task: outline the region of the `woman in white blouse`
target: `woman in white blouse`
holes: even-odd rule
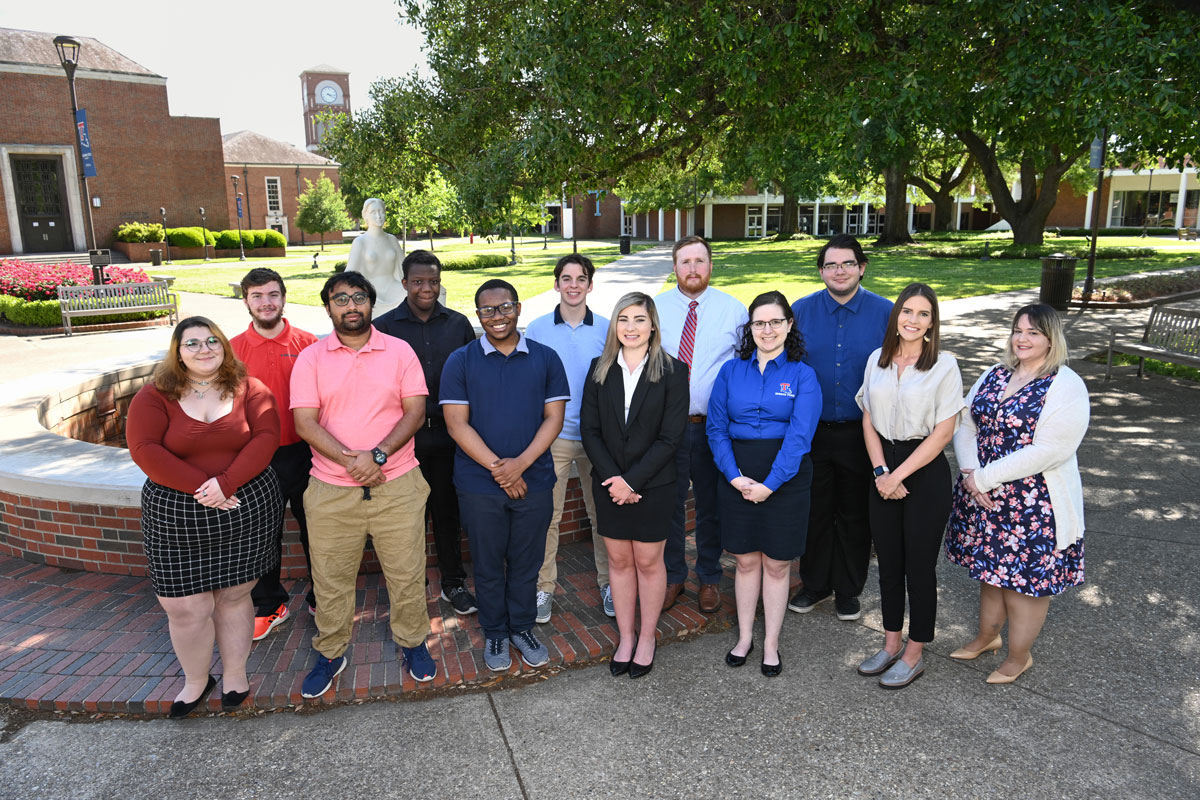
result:
[[[880,675],[879,684],[885,688],[901,689],[924,673],[923,647],[933,639],[937,603],[936,564],[951,504],[951,473],[943,451],[952,438],[963,401],[961,375],[955,357],[939,351],[939,314],[936,293],[926,284],[914,283],[905,288],[894,303],[883,345],[869,357],[863,384],[856,398],[862,410],[865,440],[876,481],[868,502],[871,533],[878,560],[881,603],[885,637],[882,649],[859,664],[858,671],[865,676]],[[902,638],[907,589],[910,634],[906,645]]]
[[[979,622],[976,638],[950,655],[953,659],[970,660],[1004,646],[1000,631],[1008,624],[1009,641],[1007,659],[988,676],[987,683],[1012,683],[1033,664],[1031,649],[1045,623],[1050,597],[1084,581],[1083,498],[1076,453],[1088,426],[1090,405],[1086,384],[1067,366],[1068,350],[1061,320],[1050,306],[1039,304],[1022,307],[1015,316],[1002,363],[992,367],[971,387],[962,426],[954,438],[955,454],[962,476],[956,489],[946,542],[947,557],[981,582]]]

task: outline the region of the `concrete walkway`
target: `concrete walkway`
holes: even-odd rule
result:
[[[1073,360],[1092,392],[1092,423],[1080,452],[1087,507],[1087,583],[1055,600],[1031,670],[1012,686],[987,686],[983,680],[1003,656],[956,663],[946,655],[973,634],[979,586],[950,563],[939,563],[939,638],[927,648],[927,674],[903,692],[886,692],[854,672],[853,665],[878,647],[882,637],[874,570],[863,595],[865,615],[859,622],[838,622],[827,602],[808,615],[787,614],[781,645],[786,669],[778,680],[763,679],[754,663],[735,671],[721,663],[733,637],[715,633],[661,648],[653,674],[642,680],[612,679],[604,665],[566,671],[542,682],[516,687],[509,682],[417,703],[378,702],[331,709],[319,714],[282,713],[194,719],[183,722],[114,720],[87,714],[34,717],[0,708],[9,728],[0,742],[0,798],[288,798],[318,795],[400,797],[590,798],[595,796],[812,798],[1192,798],[1200,796],[1200,506],[1193,480],[1200,466],[1199,385],[1155,375],[1139,380],[1130,366],[1105,383],[1102,365]],[[959,357],[967,384],[996,359],[1014,310],[1034,294],[1017,292],[945,303],[943,341]],[[1149,315],[1145,311],[1068,313],[1073,354],[1102,349],[1109,324],[1133,332]]]

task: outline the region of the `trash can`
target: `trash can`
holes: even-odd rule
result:
[[[1042,273],[1039,300],[1060,311],[1066,311],[1072,294],[1077,258],[1059,252],[1042,258]]]
[[[627,235],[620,236],[620,255],[627,255],[631,253],[631,237]]]
[[[151,249],[149,250],[152,266],[161,266],[163,262],[162,259],[162,250],[158,249]]]

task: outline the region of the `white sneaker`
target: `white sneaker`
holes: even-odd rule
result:
[[[606,615],[611,618],[615,618],[616,615],[612,597],[611,586],[607,584],[601,589],[603,610]]]
[[[536,599],[536,608],[537,608],[535,621],[538,623],[546,623],[551,619],[552,613],[552,594],[544,591],[538,591]]]

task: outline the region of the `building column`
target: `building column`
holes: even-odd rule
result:
[[[712,221],[713,215],[713,206],[711,201],[704,203],[704,220],[705,238],[711,241],[713,237]]]
[[[1083,223],[1083,227],[1087,229],[1091,229],[1091,221],[1094,208],[1095,190],[1090,190],[1086,196],[1085,215]]]
[[[952,230],[956,231],[960,230],[961,208],[961,200],[956,198],[954,202],[954,217],[952,226]]]
[[[762,230],[760,238],[765,238],[767,235],[767,223],[769,203],[768,203],[769,181],[768,186],[764,190],[763,196],[762,217]]]
[[[664,242],[664,210],[660,208],[658,211],[658,236],[657,238],[659,242]]]
[[[1186,167],[1181,167],[1180,182],[1178,193],[1178,199],[1175,212],[1175,228],[1181,228],[1186,205],[1187,176]]]
[[[1114,204],[1114,193],[1112,187],[1112,177],[1110,173],[1108,181],[1108,191],[1106,208],[1103,227],[1112,227],[1112,219]]]
[[[862,213],[861,231],[863,235],[866,235],[869,230],[869,202],[863,202]]]
[[[914,212],[915,208],[914,203],[910,202],[906,203],[907,213],[907,228],[910,233],[914,233]]]
[[[820,199],[814,201],[813,218],[813,224],[812,231],[814,236],[820,235],[819,234]]]

